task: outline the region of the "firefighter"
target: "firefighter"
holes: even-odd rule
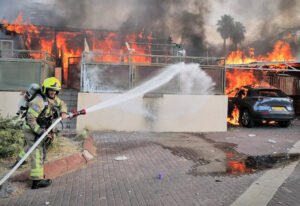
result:
[[[61,85],[59,81],[55,77],[51,77],[44,80],[40,94],[37,94],[33,100],[29,102],[29,106],[28,109],[23,126],[24,134],[26,143],[25,150],[27,151],[38,139],[52,124],[52,120],[60,115],[63,119],[67,118],[67,106],[63,101],[58,98],[58,94],[61,89]],[[37,189],[41,187],[48,187],[53,182],[49,179],[44,179],[44,171],[43,167],[45,152],[45,144],[47,144],[54,141],[56,135],[55,128],[45,137],[45,139],[31,154],[31,165],[30,178],[32,181],[32,189]]]

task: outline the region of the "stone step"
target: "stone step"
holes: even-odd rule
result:
[[[67,104],[68,108],[68,112],[72,112],[74,108],[76,110],[77,110],[78,92],[77,90],[69,89],[63,89],[60,95],[60,98]],[[71,120],[68,119],[64,120],[63,121],[63,132],[68,131],[75,131],[76,129],[76,118],[75,118]]]

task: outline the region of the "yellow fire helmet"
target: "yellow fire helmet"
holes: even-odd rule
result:
[[[51,89],[57,91],[57,95],[61,89],[61,84],[59,80],[54,77],[50,77],[50,78],[45,79],[42,85],[42,91],[45,95],[47,90],[47,89]]]

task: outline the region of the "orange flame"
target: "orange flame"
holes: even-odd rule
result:
[[[151,41],[154,39],[151,33],[148,37],[144,35],[144,29],[138,34],[133,34],[122,37],[119,36],[115,33],[95,32],[88,30],[81,32],[67,32],[61,31],[54,34],[54,31],[47,27],[38,27],[23,21],[23,16],[21,12],[15,22],[9,24],[6,20],[2,20],[2,25],[7,29],[5,30],[20,34],[24,41],[26,49],[31,50],[38,50],[45,51],[51,54],[57,51],[52,51],[55,45],[58,50],[58,56],[62,59],[64,80],[66,84],[68,77],[68,62],[70,57],[80,57],[85,45],[84,37],[89,37],[91,41],[89,41],[93,51],[99,51],[103,53],[107,53],[107,55],[102,55],[94,59],[98,61],[111,62],[127,62],[129,61],[137,63],[151,63],[151,58],[143,55],[150,54],[151,45],[138,45],[132,44],[132,50],[130,53],[123,41],[132,42],[137,42],[140,40],[144,41],[145,40]],[[31,52],[30,56],[36,59],[40,59],[44,58],[42,54]],[[121,55],[113,55],[113,53],[126,54],[132,54],[131,58],[125,57]],[[48,35],[43,36],[44,32]]]
[[[293,57],[291,47],[287,41],[280,40],[276,42],[276,43],[272,52],[267,53],[265,56],[260,55],[255,57],[255,48],[251,48],[246,52],[250,55],[245,55],[245,53],[240,50],[234,51],[228,56],[226,60],[226,64],[249,64],[253,62],[272,62],[291,61],[295,61],[297,58]],[[246,85],[270,86],[270,84],[256,77],[256,74],[254,70],[241,70],[236,69],[232,70],[227,70],[226,75],[226,89],[225,94],[232,98],[235,94],[236,89]],[[236,106],[233,111],[232,118],[227,118],[227,121],[232,124],[237,125],[238,121],[239,112]],[[286,65],[269,65],[268,69],[269,68],[274,68],[287,69]],[[283,38],[285,39],[292,38],[292,35],[289,35]],[[266,73],[266,71],[261,71],[262,74]],[[255,67],[253,64],[253,66],[249,65],[248,67]]]
[[[67,71],[68,66],[68,62],[70,57],[80,57],[81,54],[83,49],[82,50],[83,41],[82,43],[81,41],[82,45],[78,46],[72,46],[74,41],[75,43],[79,34],[79,32],[58,32],[56,35],[57,48],[61,51],[59,52],[59,57],[63,59],[63,68],[67,68],[65,69],[64,70],[64,80],[66,83],[68,76],[68,69]]]
[[[251,172],[251,170],[247,169],[245,165],[245,162],[231,161],[227,161],[227,163],[228,169],[227,169],[230,173],[234,175],[242,172],[243,173],[247,172]]]
[[[255,51],[253,48],[249,48],[249,56],[245,55],[241,50],[234,51],[228,56],[226,60],[226,64],[249,64],[249,63],[262,61],[266,62],[295,61],[297,58],[293,57],[291,48],[288,42],[279,40],[275,45],[273,51],[269,53],[265,56],[261,56],[255,57]],[[253,70],[242,71],[237,69],[233,70],[227,70],[226,75],[226,91],[225,93],[231,97],[230,92],[235,89],[247,85],[252,85],[256,84],[264,86],[269,86],[269,84],[263,81],[261,81],[256,78]],[[280,65],[279,68],[284,69],[286,68],[286,65]],[[271,65],[269,68],[274,68],[276,67]]]
[[[235,106],[234,108],[231,115],[233,116],[231,117],[227,117],[227,122],[233,125],[239,125],[239,111],[237,107],[236,106],[237,105],[233,105]]]
[[[269,62],[276,61],[274,62],[287,61],[295,61],[296,59],[297,58],[293,57],[291,48],[288,42],[280,40],[278,40],[275,45],[273,51],[269,53],[268,52],[266,56],[259,55],[258,57],[255,57],[255,51],[253,48],[249,48],[249,56],[245,55],[246,54],[239,50],[235,51],[234,51],[228,56],[226,60],[226,64],[247,64],[260,61]]]
[[[247,168],[245,164],[245,160],[240,161],[236,161],[230,160],[231,161],[227,161],[227,172],[229,172],[234,175],[241,173],[254,172],[255,170],[256,169],[248,168]],[[234,154],[230,153],[226,153],[227,158],[230,158],[235,156]]]

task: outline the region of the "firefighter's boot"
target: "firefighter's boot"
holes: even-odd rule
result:
[[[33,180],[31,189],[36,189],[44,187],[47,187],[51,185],[52,184],[52,180],[50,179],[45,179],[41,180]]]

